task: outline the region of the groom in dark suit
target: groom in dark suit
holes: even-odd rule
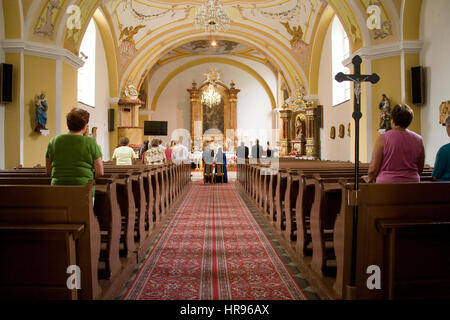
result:
[[[252,158],[259,159],[263,156],[263,148],[259,143],[259,139],[257,139],[256,142],[256,144],[252,146],[252,150],[251,155],[252,153]]]

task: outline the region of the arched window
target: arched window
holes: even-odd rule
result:
[[[89,24],[81,44],[80,50],[80,54],[85,62],[84,66],[78,69],[78,101],[83,104],[93,107],[95,107],[95,74],[96,67],[95,63],[96,55],[96,28],[94,20],[92,19]]]
[[[349,73],[349,68],[344,67],[343,61],[349,57],[350,52],[349,39],[345,30],[337,16],[335,16],[332,23],[332,64],[333,86],[333,105],[337,105],[342,103],[350,99],[350,82],[346,81],[342,83],[339,83],[333,79],[335,75],[340,72]]]

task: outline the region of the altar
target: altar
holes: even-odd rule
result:
[[[320,108],[315,102],[307,101],[304,97],[304,89],[300,84],[296,91],[295,97],[288,98],[280,111],[280,118],[282,122],[281,135],[281,149],[280,156],[288,156],[305,159],[320,159],[320,133],[319,135],[320,123],[319,112]]]
[[[213,142],[221,146],[224,152],[235,150],[237,141],[235,135],[237,127],[237,94],[241,91],[235,88],[235,84],[232,80],[229,87],[220,81],[220,73],[212,68],[208,73],[204,74],[207,78],[198,88],[195,80],[190,88],[186,90],[190,93],[191,113],[191,132],[193,139],[193,150],[198,149],[203,150],[206,144]]]

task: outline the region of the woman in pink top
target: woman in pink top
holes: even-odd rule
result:
[[[174,146],[174,141],[172,141],[167,144],[167,148],[164,150],[166,157],[168,161],[172,161],[172,158],[171,157]]]
[[[414,182],[420,182],[420,175],[423,171],[425,155],[422,137],[414,132],[407,130],[413,119],[413,111],[408,105],[396,105],[392,111],[391,120],[392,130],[386,132],[379,137],[376,142],[374,148],[371,162],[369,168],[369,174],[368,178],[369,182],[374,182],[382,184]]]

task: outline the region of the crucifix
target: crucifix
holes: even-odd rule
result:
[[[334,79],[340,83],[346,81],[352,81],[354,84],[354,111],[352,116],[355,121],[355,191],[359,190],[359,151],[360,121],[362,117],[361,108],[361,82],[368,82],[375,84],[381,79],[377,74],[367,75],[361,75],[361,69],[362,59],[358,54],[352,59],[352,63],[354,66],[354,74],[350,74],[338,73]],[[352,249],[352,257],[350,286],[355,286],[356,260],[357,225],[358,219],[358,208],[355,204],[353,218]]]

